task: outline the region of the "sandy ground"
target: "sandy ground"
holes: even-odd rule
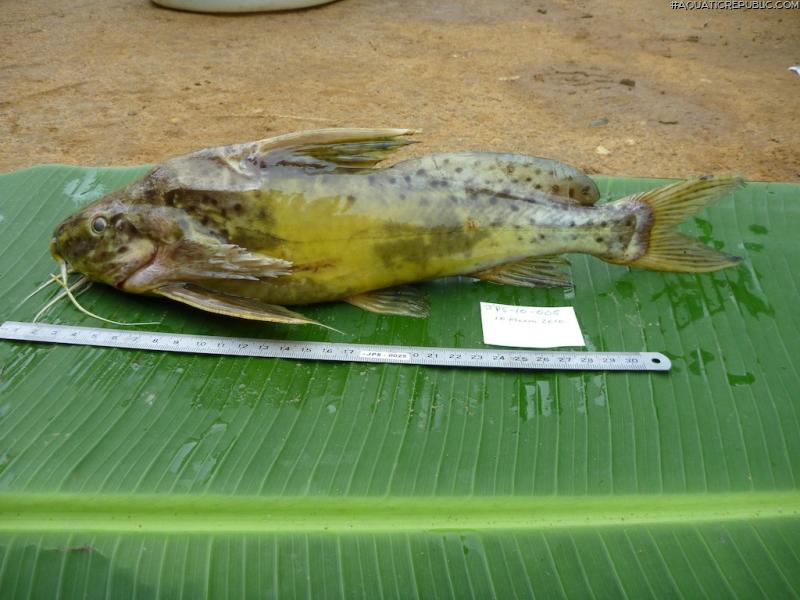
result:
[[[737,172],[751,179],[800,181],[800,77],[786,69],[800,62],[800,10],[671,10],[668,0],[565,1],[529,0],[347,0],[305,11],[229,16],[191,14],[164,9],[143,0],[5,0],[0,17],[0,165],[0,171],[53,162],[90,165],[127,165],[153,162],[200,147],[255,139],[295,130],[335,126],[389,126],[422,128],[422,143],[405,151],[404,157],[434,151],[476,149],[528,153],[558,158],[593,173],[678,177],[713,172]]]

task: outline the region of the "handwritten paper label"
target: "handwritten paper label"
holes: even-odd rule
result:
[[[535,307],[515,306],[480,302],[484,344],[532,348],[549,348],[567,346],[586,346],[573,307]]]

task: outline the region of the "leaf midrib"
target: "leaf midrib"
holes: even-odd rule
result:
[[[336,532],[387,532],[465,530],[534,530],[560,528],[587,528],[659,524],[682,524],[790,518],[800,516],[800,491],[775,491],[769,492],[567,497],[366,497],[344,498],[314,497],[240,497],[209,495],[144,495],[0,494],[0,531],[67,531],[207,533]]]

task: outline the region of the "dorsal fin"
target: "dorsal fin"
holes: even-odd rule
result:
[[[187,188],[209,191],[246,191],[260,188],[263,168],[282,165],[331,170],[342,168],[370,168],[398,149],[412,143],[407,137],[416,132],[410,129],[331,128],[298,132],[252,142],[208,148],[173,158],[155,168],[143,178],[130,185],[127,193],[134,201],[138,199],[147,200],[154,190],[163,193],[175,189]]]
[[[241,149],[235,151],[241,160],[258,161],[266,159],[268,163],[290,156],[314,159],[303,166],[327,166],[331,165],[360,168],[369,168],[388,157],[392,152],[413,142],[405,137],[415,134],[417,130],[386,128],[379,129],[361,128],[330,128],[293,133],[242,145]]]
[[[551,159],[531,156],[502,153],[466,152],[457,152],[430,155],[397,163],[391,169],[403,173],[415,173],[421,169],[434,177],[439,176],[452,182],[476,189],[496,191],[507,197],[524,198],[540,193],[545,193],[553,199],[584,205],[593,205],[600,197],[599,191],[592,179],[574,167]]]
[[[348,169],[370,169],[400,148],[412,143],[410,140],[392,138],[365,141],[330,144],[312,144],[291,147],[283,150],[274,150],[251,160],[258,160],[260,169],[271,166],[289,166],[319,169],[331,171],[343,168]]]

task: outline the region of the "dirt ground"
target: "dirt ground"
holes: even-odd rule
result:
[[[33,0],[1,3],[0,36],[5,40],[0,57],[0,171],[53,162],[89,165],[125,165],[149,163],[205,146],[251,140],[301,129],[337,126],[386,126],[422,128],[421,144],[411,147],[403,156],[450,150],[512,151],[558,158],[593,173],[677,177],[714,172],[735,172],[756,180],[800,181],[800,77],[787,68],[800,62],[800,10],[671,10],[668,0],[555,1],[543,0],[345,0],[306,11],[228,16],[191,14],[164,9],[143,0]]]

